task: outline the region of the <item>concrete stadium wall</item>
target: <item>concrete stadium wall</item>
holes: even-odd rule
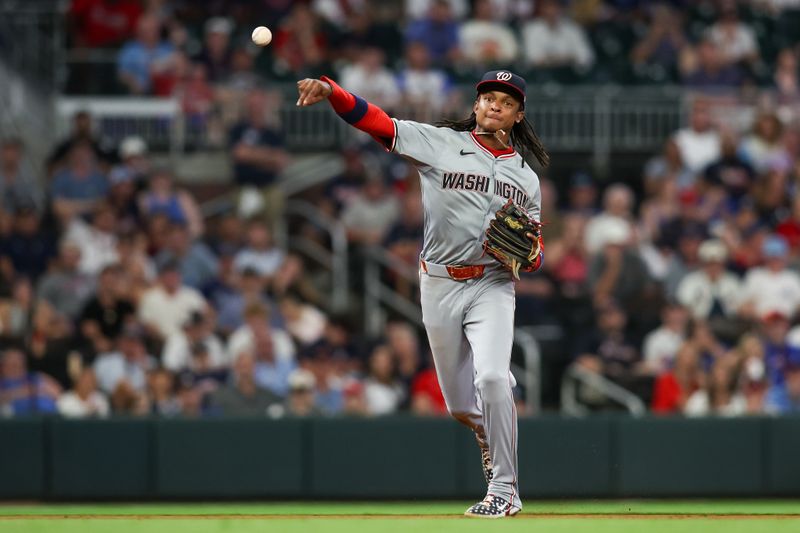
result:
[[[138,420],[72,421],[56,419],[7,420],[0,422],[0,499],[89,500],[365,498],[477,498],[485,493],[477,448],[470,432],[451,421],[400,417],[365,421],[352,419],[290,420]],[[519,460],[521,492],[525,498],[639,497],[800,496],[800,418],[756,419],[637,419],[601,417],[584,420],[545,418],[521,420]]]

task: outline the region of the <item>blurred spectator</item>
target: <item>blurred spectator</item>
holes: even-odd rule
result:
[[[330,180],[326,185],[323,197],[321,199],[321,208],[327,215],[335,217],[359,195],[362,186],[366,179],[367,174],[366,169],[367,156],[354,148],[345,148],[342,153],[344,167],[341,173]]]
[[[728,207],[734,211],[738,209],[739,201],[749,193],[756,178],[755,172],[751,165],[737,152],[737,141],[735,136],[729,133],[722,136],[720,158],[710,164],[706,169],[704,175],[705,184],[723,187],[728,200]]]
[[[761,251],[765,261],[764,266],[749,270],[744,279],[743,288],[740,298],[739,314],[747,318],[757,318],[762,317],[773,311],[778,311],[789,317],[794,316],[800,305],[800,275],[787,268],[787,263],[789,248],[785,239],[776,235],[772,235],[765,240]]]
[[[138,318],[144,325],[158,337],[165,339],[171,335],[180,332],[183,324],[187,321],[193,312],[205,312],[207,305],[203,297],[196,289],[183,285],[178,263],[171,261],[165,263],[160,267],[158,283],[142,294],[138,309]]]
[[[788,315],[780,310],[772,310],[759,317],[759,333],[763,351],[763,360],[765,372],[771,387],[783,387],[786,375],[786,369],[792,357],[796,356],[797,352],[796,336],[790,339],[788,335],[791,323]],[[794,341],[794,345],[790,344],[789,340]]]
[[[729,254],[724,244],[718,240],[708,240],[699,245],[698,256],[702,264],[701,268],[687,274],[678,284],[676,296],[678,301],[689,310],[693,318],[700,320],[718,320],[733,316],[738,306],[741,293],[741,285],[739,279],[727,270],[725,265]]]
[[[726,63],[719,47],[708,38],[699,43],[693,51],[687,52],[683,67],[684,74],[683,78],[684,86],[708,92],[715,91],[723,91],[727,89],[735,89],[743,84],[743,75],[738,65]]]
[[[368,375],[364,381],[366,405],[370,415],[386,415],[396,412],[405,398],[406,393],[402,385],[395,377],[396,371],[391,350],[386,344],[379,344],[371,351],[368,362]]]
[[[25,208],[17,212],[13,220],[12,232],[0,241],[0,264],[4,277],[9,279],[18,274],[29,276],[35,282],[47,269],[51,261],[57,255],[57,247],[53,234],[46,228],[42,227],[40,215],[33,209]]]
[[[255,303],[260,304],[268,308],[272,305],[265,292],[265,280],[252,268],[246,268],[239,272],[234,269],[232,256],[222,256],[220,263],[220,272],[218,282],[209,293],[209,300],[218,314],[217,328],[222,334],[228,335],[244,324],[244,314],[248,305]]]
[[[525,24],[522,28],[523,48],[523,58],[530,67],[544,68],[563,67],[576,67],[582,69],[591,68],[595,59],[593,50],[590,45],[584,30],[567,17],[563,15],[561,6],[558,0],[543,0],[540,4],[539,16]]]
[[[567,203],[566,210],[572,213],[588,217],[597,214],[598,208],[596,204],[597,198],[597,188],[591,176],[584,172],[577,172],[571,176],[569,186],[567,193]]]
[[[23,352],[13,348],[4,350],[0,356],[0,414],[14,416],[55,413],[57,409],[56,402],[61,390],[60,386],[48,375],[38,372],[29,372]]]
[[[594,292],[595,301],[599,303],[605,303],[611,300],[618,301],[627,306],[643,297],[649,281],[649,274],[646,266],[634,248],[630,247],[631,233],[630,227],[620,219],[612,223],[607,224],[603,234],[598,237],[603,241],[604,248],[593,256],[589,265],[589,282]]]
[[[411,410],[415,415],[426,416],[445,416],[449,413],[439,384],[435,369],[432,366],[419,372],[415,377],[411,384],[410,390],[411,398]]]
[[[228,338],[227,349],[229,357],[235,358],[242,352],[256,353],[256,341],[265,342],[269,340],[272,344],[271,351],[276,360],[290,361],[295,358],[296,351],[293,341],[286,331],[270,326],[270,311],[263,305],[259,303],[250,303],[245,310],[245,324],[239,328]]]
[[[670,246],[674,246],[674,252],[668,257],[664,274],[661,280],[665,294],[669,298],[675,298],[679,284],[685,276],[701,267],[701,260],[699,256],[699,250],[704,240],[708,237],[706,226],[701,223],[678,220],[674,220],[662,229],[662,237]]]
[[[583,339],[587,343],[580,352],[577,361],[584,368],[623,383],[628,382],[633,377],[640,359],[639,350],[626,330],[629,317],[617,303],[609,302],[596,307],[597,328],[591,336]]]
[[[80,373],[75,381],[74,388],[59,397],[57,403],[58,412],[63,416],[69,418],[107,418],[111,412],[108,400],[104,394],[98,390],[96,377],[93,368],[84,368]]]
[[[281,298],[279,302],[280,311],[286,323],[286,329],[300,347],[313,345],[320,341],[324,335],[327,319],[324,313],[314,306],[304,302],[296,296],[290,293]]]
[[[165,247],[156,258],[156,264],[162,264],[169,262],[177,262],[183,279],[186,285],[199,290],[206,286],[217,276],[219,268],[217,259],[206,244],[198,240],[193,240],[188,227],[181,223],[173,223],[170,227]]]
[[[666,2],[656,4],[650,11],[650,23],[644,37],[636,44],[631,53],[631,58],[634,67],[640,67],[646,65],[658,65],[671,71],[677,68],[680,55],[688,43],[682,24],[681,17]]]
[[[654,375],[658,375],[668,370],[671,366],[679,349],[685,340],[687,322],[689,317],[686,309],[680,305],[671,304],[664,307],[661,314],[662,320],[661,326],[651,332],[644,338],[643,347],[643,361],[644,371]]]
[[[549,241],[547,245],[547,261],[544,265],[544,269],[556,282],[562,297],[572,300],[580,298],[587,295],[588,289],[587,281],[589,264],[589,257],[584,245],[585,240],[584,235],[586,220],[582,215],[570,214],[564,217],[563,230],[559,239]]]
[[[243,352],[237,355],[234,360],[232,380],[228,385],[215,391],[211,396],[210,400],[212,407],[212,412],[227,416],[259,416],[263,417],[268,415],[272,406],[281,403],[281,398],[267,390],[261,389],[255,383],[255,358],[251,353]]]
[[[631,231],[630,222],[634,205],[634,196],[632,190],[626,185],[617,183],[609,186],[603,194],[603,211],[590,219],[587,224],[585,235],[585,246],[587,251],[592,254],[602,251],[606,242],[607,234],[613,234],[622,230],[623,226],[627,228],[626,235]]]
[[[773,385],[767,393],[765,409],[767,413],[778,414],[797,414],[800,410],[800,363],[795,355],[794,357],[790,358],[785,369],[785,382],[781,385]]]
[[[202,50],[192,61],[204,66],[209,80],[213,83],[218,83],[227,79],[231,72],[232,54],[230,42],[230,36],[234,26],[231,21],[224,17],[212,17],[205,22],[205,36]]]
[[[459,45],[459,23],[455,20],[450,4],[447,0],[431,0],[426,16],[418,19],[412,19],[406,30],[405,37],[406,43],[417,42],[424,44],[428,51],[431,59],[436,65],[445,65],[459,60],[461,56]]]
[[[35,302],[33,289],[30,279],[23,277],[13,279],[10,294],[6,297],[0,298],[0,334],[3,338],[20,342],[25,340],[32,331],[33,313]]]
[[[104,199],[109,189],[109,185],[105,175],[99,171],[91,146],[87,143],[79,143],[74,145],[69,154],[69,165],[55,175],[51,186],[52,204],[53,210],[62,223],[66,223],[73,217],[90,213],[98,202]]]
[[[37,289],[37,297],[50,303],[57,312],[72,320],[77,319],[94,290],[95,281],[92,276],[79,269],[81,258],[81,247],[73,241],[65,240],[60,243],[60,251],[56,265],[40,279]]]
[[[73,218],[66,229],[64,239],[75,243],[80,249],[80,259],[79,269],[90,276],[94,277],[105,267],[119,261],[116,249],[117,238],[114,232],[116,228],[116,216],[111,206],[105,203],[97,203],[91,215],[91,223],[87,224],[82,218]]]
[[[708,100],[696,99],[692,106],[690,117],[689,127],[680,129],[674,133],[673,138],[679,149],[681,158],[685,166],[692,174],[696,175],[704,171],[707,166],[718,159],[721,153],[721,141],[720,136],[713,124]]]
[[[782,143],[783,126],[778,117],[772,113],[762,113],[757,117],[751,134],[742,140],[739,148],[741,156],[760,174],[776,168],[784,169],[788,167],[788,156]]]
[[[743,64],[748,64],[752,65],[759,60],[759,53],[758,44],[752,28],[740,21],[736,0],[720,0],[720,15],[716,22],[709,28],[708,33],[709,39],[720,49],[724,63]]]
[[[257,205],[254,209],[246,209],[248,216],[262,211],[273,224],[283,215],[283,194],[277,183],[280,174],[288,162],[288,155],[284,148],[284,142],[281,132],[267,123],[267,95],[259,90],[254,90],[247,94],[243,120],[233,127],[229,136],[232,157],[234,162],[234,177],[236,184],[243,188],[239,211],[243,211],[244,195],[253,196]]]
[[[294,2],[290,13],[285,17],[275,33],[272,45],[276,70],[282,74],[292,73],[296,77],[311,76],[316,74],[316,70],[321,67],[326,58],[327,39],[320,27],[319,19],[312,10],[307,2]]]
[[[76,146],[88,144],[96,159],[103,164],[111,163],[115,156],[111,142],[93,133],[92,118],[89,112],[84,110],[79,110],[72,116],[72,129],[69,136],[57,144],[47,159],[48,173],[52,174],[68,163],[68,157]]]
[[[405,13],[409,20],[414,20],[421,19],[428,15],[438,0],[405,0]],[[442,0],[442,3],[446,4],[448,8],[456,19],[464,19],[469,13],[469,4],[468,0]]]
[[[127,284],[129,280],[119,264],[114,264],[105,267],[99,274],[96,293],[87,302],[82,310],[78,321],[80,334],[91,346],[95,353],[110,352],[116,339],[122,331],[125,324],[133,320],[135,316],[135,309],[127,294]]]
[[[28,366],[31,371],[42,372],[53,378],[64,388],[69,387],[76,373],[81,367],[83,360],[82,354],[74,350],[73,329],[73,324],[71,320],[55,310],[49,303],[43,300],[38,300],[32,307],[31,327],[25,339],[28,356]]]
[[[256,220],[248,224],[246,236],[246,246],[235,255],[234,264],[237,271],[241,272],[247,269],[252,269],[269,284],[273,278],[277,276],[281,268],[287,260],[286,252],[275,245],[270,228],[264,222]]]
[[[119,167],[126,169],[130,174],[138,186],[146,180],[151,171],[151,162],[148,156],[148,147],[146,141],[141,137],[137,135],[131,135],[122,139],[119,145],[118,153],[120,161]]]
[[[665,182],[673,182],[673,188],[682,189],[689,188],[695,184],[695,178],[692,172],[685,166],[680,149],[675,138],[670,138],[665,142],[662,154],[651,158],[644,167],[645,189],[648,195],[655,194],[657,190],[661,190]]]
[[[151,14],[145,14],[140,17],[137,23],[135,39],[127,42],[120,51],[118,58],[118,74],[120,81],[131,94],[147,94],[151,92],[153,77],[168,72],[172,68],[175,49],[171,43],[161,39],[160,34],[161,29],[159,20]]]
[[[779,53],[775,62],[775,66],[773,78],[773,83],[778,94],[779,103],[784,103],[788,104],[800,100],[800,68],[798,68],[798,57],[797,52],[791,48],[785,48]]]
[[[206,356],[203,367],[210,369],[218,369],[229,365],[229,359],[221,341],[213,332],[211,321],[203,312],[193,311],[183,325],[182,330],[174,333],[166,338],[161,356],[161,361],[164,367],[173,372],[190,369],[194,370],[193,366],[194,360],[193,355],[201,351],[198,345],[202,345],[203,349],[202,354]]]
[[[45,206],[44,191],[32,169],[23,159],[24,146],[21,140],[16,138],[5,138],[0,146],[0,210],[13,213],[21,209],[33,209],[41,213]]]
[[[399,214],[399,203],[397,199],[386,186],[382,175],[378,174],[368,177],[359,195],[350,202],[341,215],[341,220],[348,232],[349,239],[355,243],[368,246],[378,244],[398,218]]]
[[[204,229],[203,219],[196,201],[187,191],[176,187],[171,172],[166,169],[162,168],[154,171],[150,176],[147,189],[139,196],[139,210],[145,216],[151,216],[158,213],[162,213],[166,215],[171,223],[187,225],[193,239],[202,236]]]
[[[685,403],[684,412],[687,416],[706,416],[710,415],[733,416],[739,416],[747,413],[747,399],[738,389],[739,382],[738,377],[738,363],[735,357],[727,356],[715,361],[708,376],[706,385],[693,393]]]
[[[397,377],[403,384],[408,390],[417,373],[421,370],[422,362],[422,356],[420,348],[418,334],[409,322],[396,321],[388,324],[385,331],[387,344],[393,357]]]
[[[70,5],[69,16],[74,47],[103,48],[113,48],[132,36],[138,20],[142,12],[142,7],[140,2],[136,0],[73,0]]]
[[[263,324],[257,327],[251,327],[252,337],[252,350],[256,360],[255,371],[255,379],[258,386],[268,390],[281,397],[285,397],[288,391],[290,375],[296,366],[293,358],[287,357],[285,353],[276,354],[276,344],[281,341],[273,338],[273,332],[279,332]]]
[[[298,417],[319,416],[324,413],[315,405],[315,390],[316,380],[314,376],[310,371],[303,369],[297,369],[290,374],[288,380],[289,389],[286,401],[286,410],[288,415],[292,417]]]
[[[107,198],[107,202],[113,211],[117,221],[117,229],[119,233],[128,233],[136,230],[141,225],[140,216],[136,199],[136,188],[135,177],[131,171],[126,167],[120,165],[112,168],[109,177],[110,189]]]
[[[403,196],[399,219],[391,226],[383,240],[383,245],[387,251],[406,265],[416,266],[419,259],[419,254],[421,250],[424,230],[423,220],[424,216],[421,195],[414,193],[410,193]],[[403,280],[398,279],[395,285],[399,289],[398,283]]]
[[[421,42],[410,42],[406,47],[405,60],[405,67],[398,72],[398,83],[405,104],[411,106],[413,111],[423,117],[439,116],[448,107],[452,107],[452,99],[457,93],[452,90],[449,79],[445,71],[431,67],[428,50]]]
[[[660,414],[678,414],[682,413],[689,399],[699,388],[703,382],[703,375],[699,365],[699,355],[697,349],[690,343],[684,343],[677,352],[673,368],[659,376],[654,385],[652,403],[651,407],[653,412]]]
[[[155,367],[156,361],[147,351],[144,342],[144,331],[139,325],[132,323],[125,327],[117,340],[115,351],[102,354],[97,358],[94,364],[94,369],[99,387],[104,392],[110,395],[112,405],[115,411],[136,412],[140,410],[145,399],[144,394],[147,387],[147,373]]]
[[[161,368],[155,368],[148,373],[147,378],[147,402],[149,414],[167,417],[173,417],[181,414],[181,404],[175,393],[175,381],[174,377],[168,370]]]
[[[343,406],[341,414],[345,416],[355,416],[359,417],[368,415],[368,411],[364,391],[364,385],[358,380],[352,379],[345,384],[343,390]]]
[[[393,73],[386,67],[384,53],[380,48],[371,47],[360,51],[357,61],[353,64],[345,66],[341,71],[340,83],[343,88],[386,110],[391,110],[396,108],[400,101],[400,89]]]
[[[518,51],[518,45],[517,38],[509,27],[496,19],[494,15],[494,8],[491,0],[478,0],[474,3],[473,12],[473,17],[462,24],[459,37],[464,60],[471,65],[480,69],[484,69],[494,65],[507,65],[512,63],[517,59]]]
[[[796,195],[791,199],[791,209],[790,214],[779,223],[776,228],[775,233],[785,239],[790,246],[792,251],[792,255],[797,255],[800,250],[800,196]]]

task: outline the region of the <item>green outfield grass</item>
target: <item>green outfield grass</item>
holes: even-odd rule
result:
[[[673,533],[682,532],[715,533],[800,532],[800,501],[632,501],[526,502],[524,511],[518,517],[496,521],[469,519],[460,516],[470,502],[326,503],[203,504],[0,505],[0,530],[4,533],[104,533],[259,533],[268,531],[283,532],[340,532],[344,533],[429,531],[442,532],[477,531],[579,533]]]

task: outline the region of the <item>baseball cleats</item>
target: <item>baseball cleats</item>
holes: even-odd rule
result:
[[[521,509],[515,506],[510,502],[501,497],[493,495],[487,495],[484,500],[475,504],[466,510],[464,514],[468,517],[485,518],[501,518],[516,515]]]

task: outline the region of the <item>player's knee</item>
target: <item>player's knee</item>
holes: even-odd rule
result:
[[[511,387],[508,375],[492,372],[477,377],[475,384],[485,402],[508,397],[508,392]]]

